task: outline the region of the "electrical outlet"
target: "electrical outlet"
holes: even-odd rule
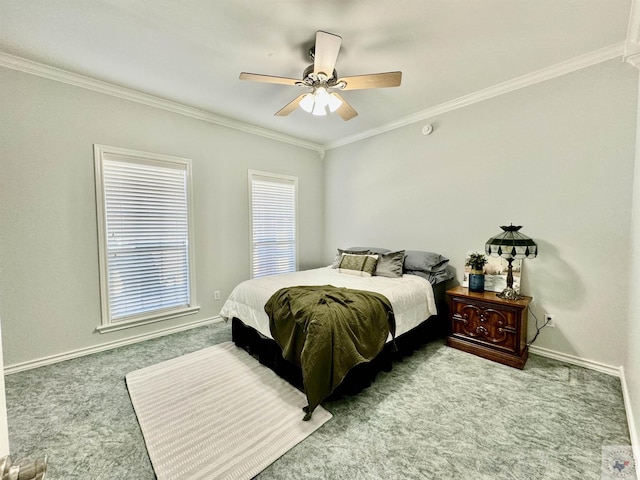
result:
[[[214,290],[214,300],[220,300],[221,296],[220,295],[220,291],[216,290],[215,292]]]
[[[549,313],[545,314],[545,324],[547,327],[554,328],[556,327],[555,322],[555,316],[552,314],[547,314]]]

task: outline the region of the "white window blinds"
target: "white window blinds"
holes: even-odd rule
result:
[[[99,202],[101,209],[101,240],[103,296],[103,326],[139,320],[161,319],[183,314],[192,304],[192,267],[190,245],[190,215],[189,208],[190,164],[188,160],[142,153],[97,147],[96,162],[100,172],[99,184],[102,196]]]
[[[251,236],[251,274],[252,278],[275,274],[297,271],[297,178],[254,171],[249,171]]]

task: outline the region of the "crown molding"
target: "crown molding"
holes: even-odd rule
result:
[[[551,66],[475,92],[421,111],[375,128],[328,143],[324,147],[328,150],[349,144],[424,120],[501,95],[564,75],[611,59],[623,56],[625,51],[625,42],[621,42]]]
[[[635,54],[629,55],[625,57],[625,61],[634,67],[640,70],[640,52]]]
[[[633,0],[631,7],[628,25],[626,42],[625,43],[624,60],[635,68],[640,70],[640,1],[636,0]]]
[[[631,5],[628,23],[624,55],[624,59],[638,69],[638,56],[640,53],[640,2],[637,0],[633,0]]]
[[[570,73],[620,56],[633,65],[640,64],[640,44],[637,51],[633,46],[637,43],[627,40],[516,78],[426,109],[374,128],[321,145],[277,132],[234,120],[206,111],[71,72],[0,51],[0,66],[16,70],[150,106],[197,119],[315,151],[323,159],[327,150],[353,143],[461,108]],[[640,35],[640,31],[636,32],[632,35],[632,21],[630,20],[628,38]]]
[[[120,86],[71,72],[0,51],[0,66],[75,86],[100,93],[131,101],[214,124],[226,127],[315,151],[322,157],[324,153],[324,149],[322,145],[238,121],[204,110],[196,108]]]

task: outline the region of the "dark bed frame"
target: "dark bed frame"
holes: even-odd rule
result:
[[[392,370],[392,361],[401,361],[404,356],[410,355],[417,349],[429,341],[449,335],[448,307],[445,299],[446,281],[433,286],[438,311],[438,315],[434,315],[413,329],[395,338],[396,351],[391,343],[387,343],[381,352],[370,362],[361,364],[352,369],[330,398],[336,398],[342,395],[351,395],[360,392],[374,381],[378,372]],[[246,325],[239,319],[232,318],[232,339],[237,346],[244,349],[266,366],[300,390],[304,390],[300,367],[282,358],[282,350],[274,340],[263,335],[253,328]]]

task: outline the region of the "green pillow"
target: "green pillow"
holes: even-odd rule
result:
[[[376,269],[378,261],[378,255],[367,255],[343,254],[338,267],[338,272],[351,274],[365,277],[368,276],[372,276]]]
[[[332,263],[332,268],[337,269],[342,259],[342,255],[346,253],[356,255],[367,255],[371,253],[367,250],[360,250],[342,249],[338,248],[337,253]]]

